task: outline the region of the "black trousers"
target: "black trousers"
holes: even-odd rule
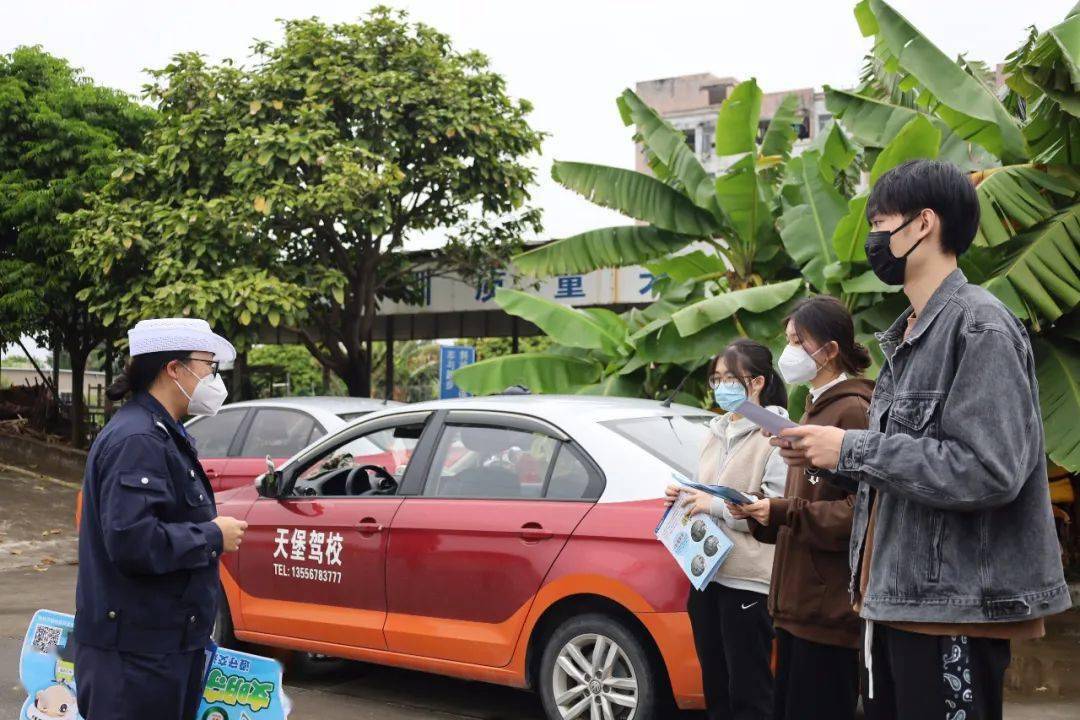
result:
[[[773,695],[770,665],[773,631],[767,608],[767,596],[761,593],[725,587],[713,582],[702,591],[691,589],[687,606],[699,661],[701,666],[707,717],[711,720],[764,720],[772,716]]]
[[[201,650],[186,653],[154,654],[120,652],[80,644],[76,646],[75,674],[78,710],[85,720],[194,720],[202,695],[205,652]]]
[[[773,719],[780,720],[853,720],[858,700],[859,650],[818,643],[795,636],[783,629],[777,628],[777,663]]]
[[[930,718],[944,718],[948,720],[1002,720],[1004,674],[1011,660],[1009,640],[952,636],[938,636],[913,633],[875,623],[873,629],[872,661],[873,699],[868,698],[867,670],[863,667],[864,706],[867,720],[900,720]]]

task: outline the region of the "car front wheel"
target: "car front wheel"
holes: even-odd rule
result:
[[[539,682],[543,705],[549,720],[569,720],[602,718],[606,720],[653,720],[659,717],[657,708],[659,673],[643,642],[619,620],[600,614],[588,614],[571,618],[561,624],[548,639],[541,661]]]

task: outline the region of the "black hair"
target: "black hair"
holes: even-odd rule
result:
[[[941,221],[941,243],[943,250],[958,257],[969,248],[978,230],[980,215],[980,208],[974,185],[969,176],[953,163],[933,160],[915,159],[904,163],[888,171],[879,178],[869,196],[866,208],[866,216],[869,221],[876,215],[898,214],[908,219],[925,208],[933,210]]]
[[[760,394],[760,405],[765,406],[775,405],[787,408],[788,400],[786,387],[774,368],[772,352],[762,343],[746,338],[739,338],[730,343],[721,354],[714,357],[709,367],[710,375],[714,370],[718,361],[723,360],[728,370],[737,370],[738,379],[749,394],[749,386],[743,376],[765,377],[765,384]]]
[[[805,344],[804,333],[822,346],[830,342],[836,342],[839,349],[837,361],[843,371],[852,375],[859,375],[871,365],[871,358],[867,348],[855,340],[853,320],[851,314],[845,305],[837,298],[827,295],[819,295],[802,300],[784,320],[785,327],[791,321],[801,344]]]
[[[175,360],[183,360],[190,357],[190,351],[164,351],[142,354],[130,357],[124,371],[106,390],[106,395],[110,400],[119,401],[130,393],[136,393],[147,390],[164,368],[171,362]]]

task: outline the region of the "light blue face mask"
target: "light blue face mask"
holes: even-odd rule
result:
[[[715,400],[718,406],[724,410],[729,412],[733,411],[747,399],[746,389],[739,382],[730,381],[719,383],[713,390]]]

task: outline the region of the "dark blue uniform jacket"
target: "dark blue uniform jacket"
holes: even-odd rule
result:
[[[75,631],[79,643],[124,652],[171,653],[204,648],[217,613],[219,555],[222,551],[222,534],[212,519],[217,515],[211,487],[200,465],[191,439],[155,398],[141,392],[116,412],[92,445],[86,465],[81,515]]]

